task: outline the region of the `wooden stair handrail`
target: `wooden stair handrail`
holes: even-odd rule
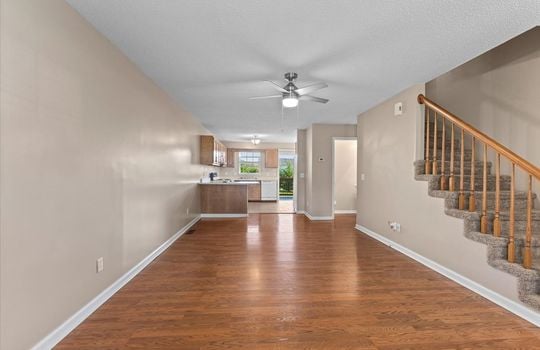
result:
[[[429,99],[422,94],[419,94],[417,99],[419,104],[424,104],[433,110],[442,115],[453,123],[472,135],[478,140],[482,141],[497,152],[509,159],[513,163],[521,168],[533,176],[540,180],[540,168],[529,162],[495,140],[453,114]]]

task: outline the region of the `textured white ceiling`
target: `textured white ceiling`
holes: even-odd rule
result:
[[[315,122],[334,123],[355,123],[356,115],[415,83],[427,81],[539,24],[540,0],[458,0],[450,1],[416,0],[166,0],[139,1],[127,0],[66,0],[127,55],[149,76],[198,118],[210,130],[224,140],[236,141],[245,140],[255,133],[272,142],[289,142],[295,139],[295,129],[306,127]],[[276,93],[264,79],[279,80],[287,70],[299,73],[298,87],[314,81],[326,81],[330,87],[312,94],[331,99],[327,105],[301,101],[298,119],[295,110],[287,110],[282,131],[280,100],[249,100],[248,97]]]

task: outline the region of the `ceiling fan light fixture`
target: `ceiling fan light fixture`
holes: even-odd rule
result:
[[[287,72],[284,76],[288,83],[283,88],[280,84],[270,80],[265,81],[269,82],[274,89],[280,92],[280,95],[274,95],[251,97],[249,99],[265,99],[282,98],[282,108],[296,108],[299,104],[299,99],[302,98],[302,100],[323,103],[328,103],[328,99],[321,98],[310,95],[310,93],[324,88],[328,87],[327,83],[321,82],[315,83],[299,88],[295,84],[296,79],[298,78],[298,74],[293,72]]]
[[[253,136],[252,140],[251,138],[251,142],[255,145],[256,145],[260,144],[261,140],[256,136]]]
[[[292,108],[297,107],[298,103],[298,98],[295,97],[297,96],[288,96],[283,98],[282,103],[283,107],[288,108]]]

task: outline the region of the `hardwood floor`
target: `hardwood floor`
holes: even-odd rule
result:
[[[301,215],[251,214],[248,219],[201,220],[193,234],[183,236],[138,276],[83,323],[58,345],[57,349],[496,349],[505,348],[540,349],[540,330],[534,326],[451,281],[355,230],[353,216],[338,216],[334,222],[311,222]]]
[[[248,202],[248,213],[253,214],[259,213],[290,214],[294,213],[294,206],[292,200],[281,200],[274,202]]]

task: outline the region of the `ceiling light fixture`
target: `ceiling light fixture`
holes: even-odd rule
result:
[[[268,80],[273,88],[281,93],[267,96],[250,97],[250,99],[265,99],[282,98],[282,108],[294,108],[299,106],[299,100],[316,102],[321,103],[326,103],[330,100],[323,98],[317,97],[310,95],[313,92],[328,87],[327,83],[321,82],[315,83],[299,88],[295,84],[296,79],[298,78],[298,74],[293,72],[285,73],[284,77],[287,82],[287,84],[283,87],[278,83]]]
[[[298,99],[296,95],[292,92],[291,91],[288,95],[284,94],[284,96],[282,100],[282,103],[283,107],[288,108],[293,108],[298,106]]]
[[[258,145],[261,141],[256,135],[254,135],[251,140],[251,141],[254,145]]]

